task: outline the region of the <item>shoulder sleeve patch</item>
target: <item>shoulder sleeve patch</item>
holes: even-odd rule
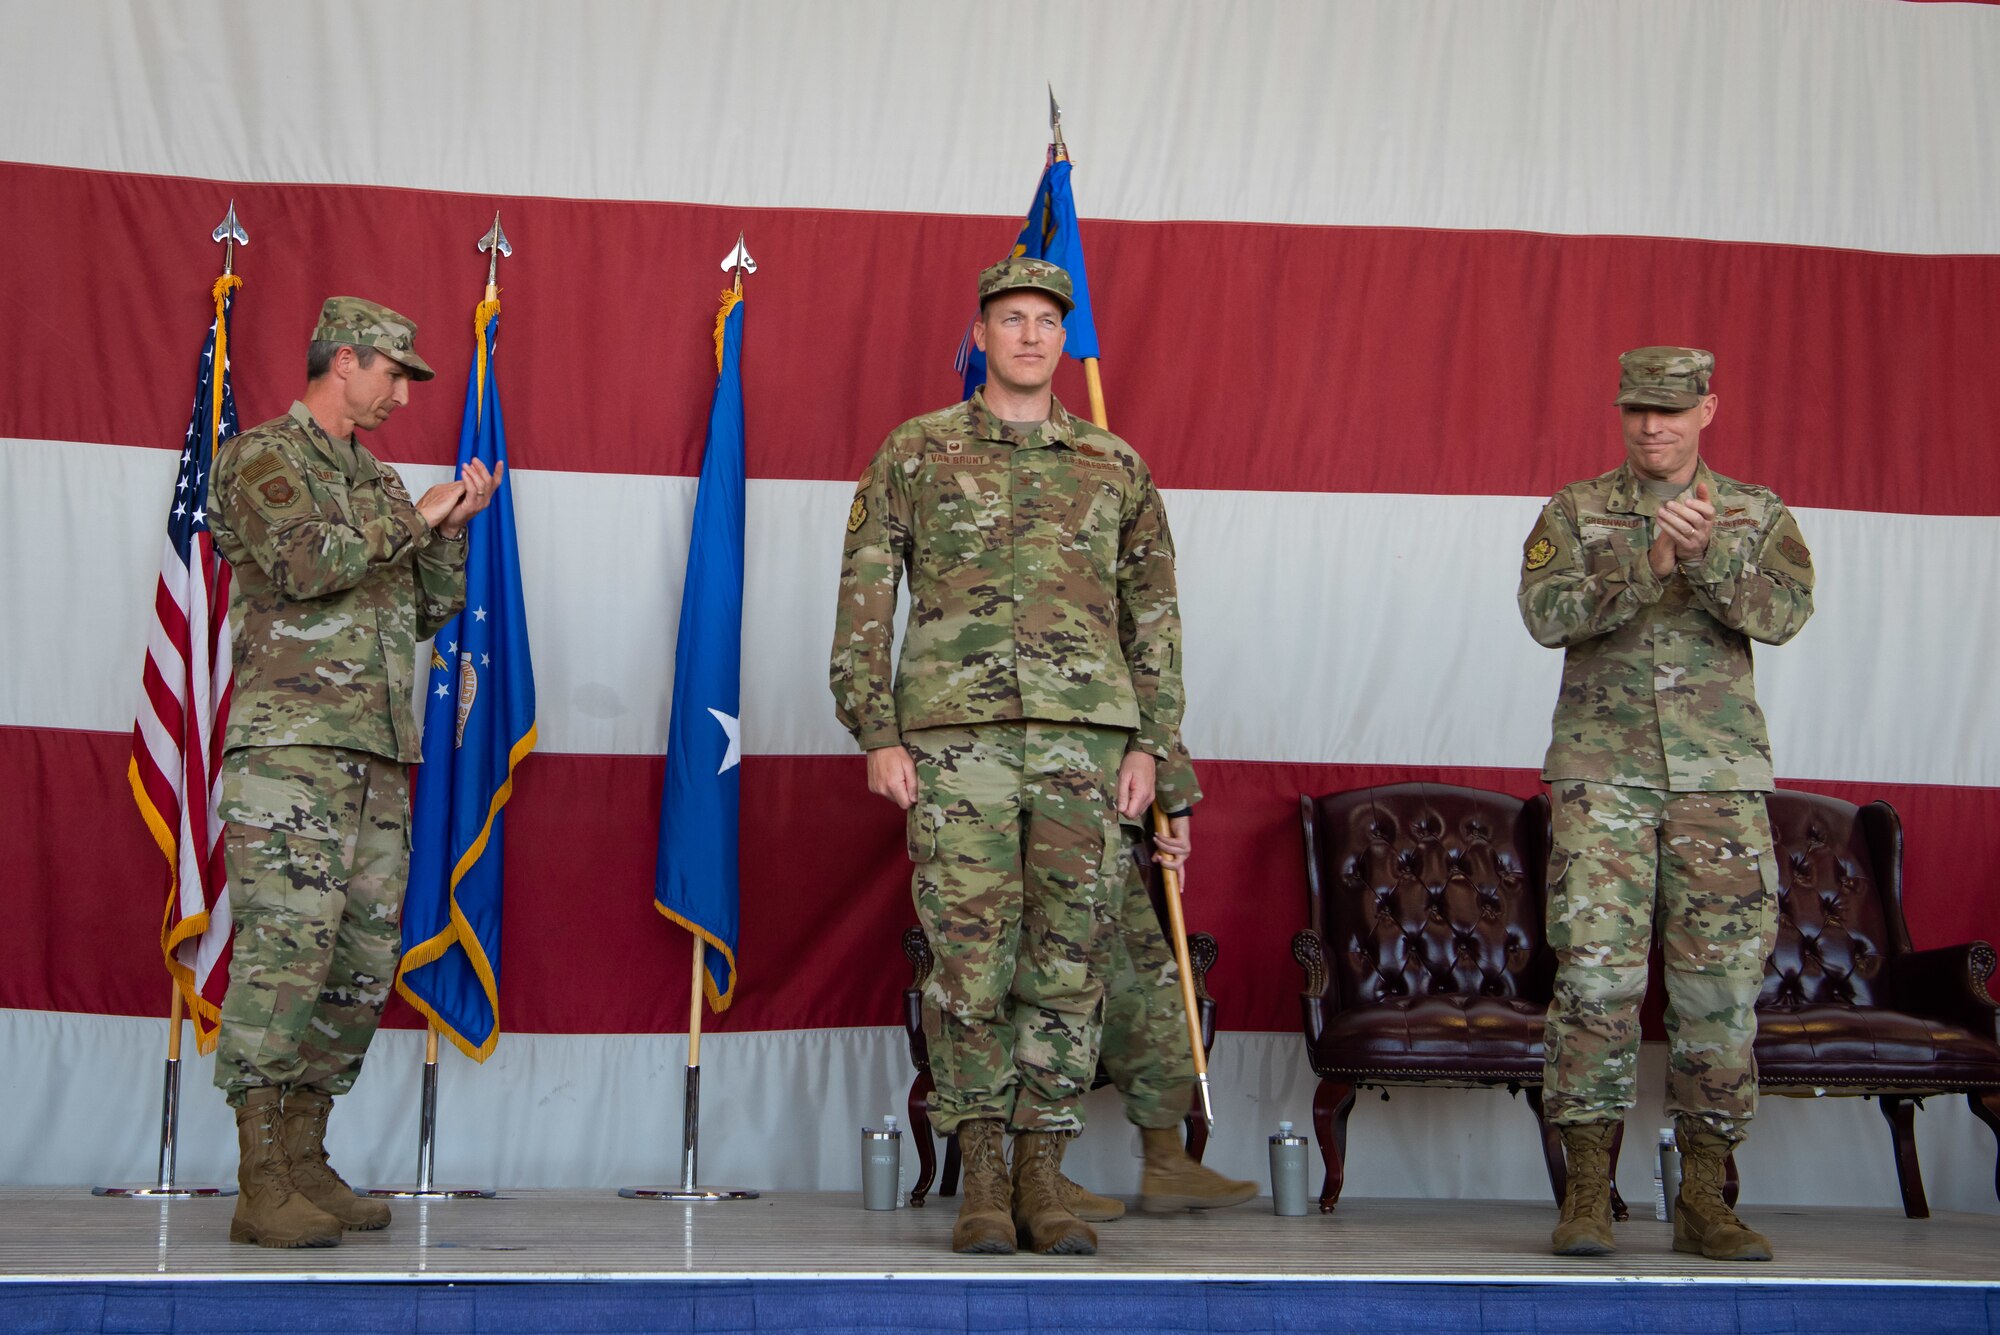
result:
[[[1796,537],[1788,534],[1780,538],[1778,545],[1779,551],[1794,564],[1809,569],[1812,563],[1809,549]]]
[[[255,485],[283,468],[283,461],[275,450],[266,449],[245,463],[239,474],[240,480],[246,484]]]
[[[859,531],[868,519],[868,511],[864,495],[857,494],[853,499],[847,524],[847,531],[851,534]]]
[[[1524,546],[1524,569],[1531,572],[1540,570],[1548,565],[1557,554],[1557,549],[1548,532],[1548,521],[1544,517],[1537,525]]]

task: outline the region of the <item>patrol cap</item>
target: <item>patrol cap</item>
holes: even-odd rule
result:
[[[979,276],[978,295],[981,308],[990,298],[1009,291],[1032,290],[1044,293],[1060,305],[1065,315],[1074,309],[1073,289],[1070,276],[1064,269],[1045,260],[1015,255],[984,270]]]
[[[1636,349],[1622,354],[1619,392],[1614,402],[1618,405],[1646,406],[1682,410],[1694,407],[1706,395],[1715,360],[1711,351],[1686,347],[1655,346]]]
[[[313,342],[326,342],[374,348],[407,368],[415,380],[430,380],[435,373],[413,348],[418,326],[404,316],[378,303],[352,296],[334,296],[325,301],[312,337]]]

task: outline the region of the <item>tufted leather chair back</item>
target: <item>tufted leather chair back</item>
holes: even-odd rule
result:
[[[1481,790],[1426,783],[1410,783],[1329,794],[1307,802],[1309,914],[1326,943],[1335,1008],[1345,1010],[1395,998],[1440,995],[1511,997],[1547,1003],[1555,965],[1544,936],[1544,890],[1549,844],[1549,804],[1545,795],[1523,800]]]
[[[1911,950],[1901,902],[1901,828],[1894,810],[1880,801],[1861,807],[1836,799],[1793,790],[1778,790],[1768,795],[1779,882],[1779,927],[1757,1004],[1761,1010],[1837,1004],[1867,1007],[1885,1004],[1879,992],[1882,971],[1890,956]]]

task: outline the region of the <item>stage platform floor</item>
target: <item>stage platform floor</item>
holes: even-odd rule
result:
[[[1600,1260],[1558,1259],[1545,1250],[1556,1212],[1550,1203],[1353,1199],[1332,1216],[1274,1217],[1268,1198],[1215,1214],[1128,1218],[1100,1227],[1100,1252],[1092,1258],[957,1257],[947,1249],[955,1199],[881,1213],[863,1211],[857,1194],[767,1194],[753,1201],[690,1205],[621,1199],[611,1192],[509,1192],[495,1199],[394,1203],[395,1222],[380,1234],[349,1234],[339,1248],[276,1252],[227,1242],[231,1199],[161,1202],[94,1198],[83,1188],[0,1189],[0,1283],[162,1281],[829,1280],[857,1279],[1002,1280],[1347,1281],[1486,1284],[1625,1282],[2000,1287],[2000,1215],[1957,1214],[1912,1222],[1895,1210],[1744,1208],[1746,1218],[1771,1236],[1778,1259],[1768,1264],[1720,1264],[1672,1252],[1669,1226],[1647,1218],[1618,1226],[1620,1253]]]

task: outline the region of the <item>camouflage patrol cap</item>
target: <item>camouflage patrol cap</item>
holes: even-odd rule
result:
[[[1064,269],[1045,260],[1015,256],[989,267],[979,275],[978,296],[981,307],[992,297],[1014,290],[1032,290],[1044,293],[1060,305],[1065,315],[1074,309],[1073,289],[1070,276]]]
[[[378,303],[352,296],[334,296],[325,301],[312,337],[313,342],[330,342],[377,349],[408,369],[413,379],[430,380],[435,373],[413,348],[419,327],[406,317]]]
[[[1693,408],[1706,395],[1716,359],[1710,351],[1686,347],[1654,346],[1628,351],[1622,355],[1619,392],[1614,402],[1618,405],[1648,406],[1679,410]]]

